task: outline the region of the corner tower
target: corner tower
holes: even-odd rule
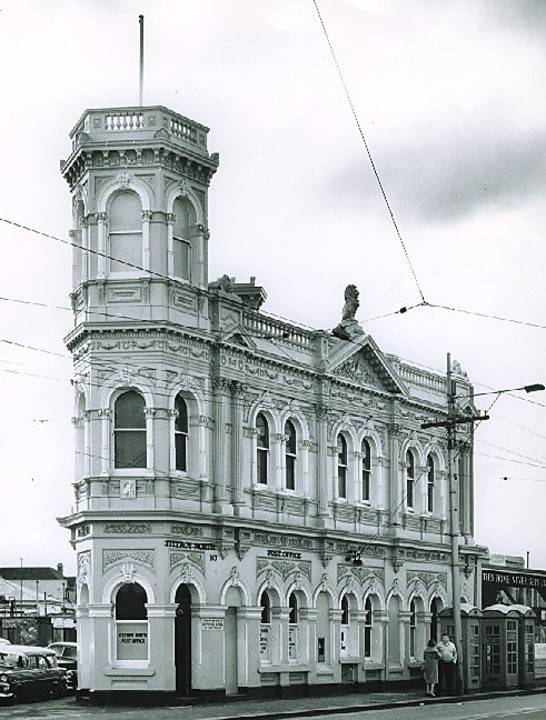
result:
[[[73,257],[73,305],[76,325],[89,322],[98,323],[118,317],[146,321],[182,322],[187,326],[204,328],[208,326],[206,303],[199,303],[199,291],[207,288],[207,188],[218,165],[218,155],[207,153],[207,128],[161,106],[86,110],[71,133],[72,152],[68,160],[61,163],[61,172],[68,182],[73,196],[73,240],[77,245]]]

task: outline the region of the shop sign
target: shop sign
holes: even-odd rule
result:
[[[201,618],[201,626],[203,630],[224,630],[224,622],[223,618]]]
[[[260,658],[263,660],[269,660],[269,641],[270,627],[267,625],[261,625],[260,628],[259,642],[260,652]]]
[[[288,642],[288,652],[289,660],[294,661],[298,659],[298,644],[297,640],[298,636],[298,629],[296,625],[289,625]]]
[[[217,545],[211,542],[199,542],[176,540],[165,540],[165,547],[172,548],[194,550],[216,550],[218,549]]]
[[[546,576],[503,572],[484,570],[482,574],[482,582],[505,585],[513,587],[542,588],[546,588]]]
[[[148,632],[147,623],[125,623],[117,625],[117,660],[146,660],[148,657]]]
[[[290,551],[280,550],[267,550],[267,556],[272,558],[293,559],[301,559],[303,553]]]

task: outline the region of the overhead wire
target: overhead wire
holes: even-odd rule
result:
[[[373,157],[353,102],[332,42],[330,38],[320,11],[317,0],[313,0],[320,24],[341,82],[353,117],[370,163],[372,170],[377,182],[382,196],[386,206],[392,223],[404,253],[407,262],[421,298],[423,304],[426,302],[425,297],[418,279],[400,230]]]

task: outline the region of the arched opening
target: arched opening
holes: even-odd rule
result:
[[[325,592],[320,592],[317,598],[316,604],[317,614],[316,626],[317,642],[317,663],[326,663],[330,662],[331,655],[330,640],[330,619],[329,615],[331,607],[329,594]]]
[[[119,469],[130,468],[145,468],[147,464],[147,455],[145,405],[143,397],[137,391],[131,390],[120,395],[116,401],[114,415],[114,466]]]
[[[364,655],[365,659],[371,659],[372,657],[373,624],[373,610],[371,597],[367,596],[364,607]]]
[[[289,612],[288,648],[288,653],[289,661],[294,662],[298,661],[298,650],[299,646],[298,629],[299,613],[298,600],[296,592],[291,592],[288,600]]]
[[[438,631],[439,627],[438,623],[439,621],[439,614],[442,608],[442,601],[438,597],[434,597],[431,602],[430,607],[431,620],[430,629],[430,636],[433,640],[438,641],[438,637],[439,635]]]
[[[191,596],[190,591],[187,585],[181,584],[177,589],[175,597],[176,608],[175,627],[175,660],[176,682],[176,691],[179,695],[188,696],[191,691],[191,665],[192,645],[191,622]]]
[[[410,603],[409,633],[409,653],[410,659],[415,660],[416,656],[417,644],[417,617],[416,604],[415,599],[412,599]]]
[[[122,584],[119,588],[115,597],[116,647],[116,661],[132,664],[136,661],[147,661],[149,657],[147,601],[147,593],[141,585],[135,582]]]
[[[390,599],[388,606],[387,646],[388,664],[394,666],[401,666],[400,629],[400,600],[397,595],[393,595]]]
[[[236,695],[238,691],[239,665],[239,616],[238,618],[239,610],[244,604],[244,600],[240,588],[231,586],[227,591],[224,601],[226,608],[224,627],[224,643],[225,653],[224,658],[225,680],[226,695]]]
[[[260,624],[260,635],[259,639],[260,653],[260,661],[263,663],[271,663],[272,630],[271,615],[271,600],[268,590],[264,590],[261,595],[260,600],[261,613]]]
[[[175,401],[175,409],[176,413],[175,426],[175,469],[184,472],[187,470],[188,443],[188,431],[189,427],[188,418],[188,410],[186,402],[181,394],[177,394]]]
[[[340,653],[343,657],[349,653],[349,624],[350,620],[349,609],[349,602],[346,594],[342,596],[340,610],[341,608],[340,631]]]

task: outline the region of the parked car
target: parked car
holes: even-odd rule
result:
[[[77,643],[65,641],[54,642],[49,644],[47,647],[55,652],[57,659],[58,666],[67,670],[67,687],[68,691],[75,691],[78,685],[77,668]]]
[[[2,638],[0,636],[0,645],[2,644],[6,644],[10,645],[11,643],[8,639]]]
[[[56,653],[48,648],[2,644],[0,648],[0,702],[15,702],[61,696],[65,694],[67,690],[66,670],[58,666]]]

